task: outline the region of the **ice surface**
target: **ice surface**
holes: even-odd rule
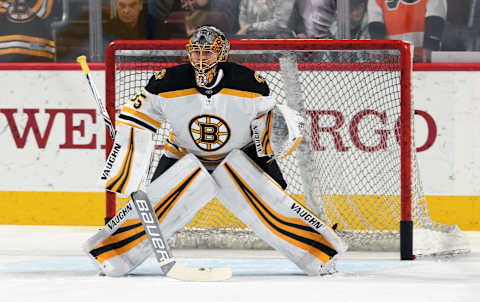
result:
[[[350,252],[339,259],[337,274],[323,277],[307,277],[296,266],[274,251],[188,250],[174,250],[179,262],[188,265],[202,267],[229,266],[233,268],[233,278],[225,282],[203,283],[183,282],[162,277],[160,269],[152,257],[127,277],[113,278],[99,276],[96,267],[82,252],[80,246],[97,228],[89,227],[0,226],[0,302],[21,301],[49,302],[142,301],[149,299],[157,301],[202,301],[217,302],[298,301],[302,300],[335,302],[340,301],[408,301],[480,301],[480,232],[467,232],[472,248],[472,254],[454,257],[424,258],[413,261],[399,261],[397,253]]]

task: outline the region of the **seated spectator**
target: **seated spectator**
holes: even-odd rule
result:
[[[146,24],[142,14],[143,8],[143,0],[115,0],[115,6],[116,16],[111,20],[105,24],[103,29],[104,33],[104,41],[107,42],[115,40],[139,40],[146,39]]]
[[[367,0],[350,0],[350,39],[354,40],[365,39],[369,39],[368,30],[367,4]],[[335,21],[332,25],[330,31],[333,39],[339,38],[337,36],[337,22]]]
[[[416,1],[406,0],[382,1],[378,0],[368,0],[368,17],[369,23],[368,27],[369,33],[372,39],[396,39],[410,41],[414,47],[414,61],[419,62],[427,62],[431,61],[431,51],[439,51],[447,9],[445,0],[420,0]]]
[[[55,61],[56,52],[55,43],[53,39],[52,23],[61,16],[61,6],[58,1],[50,0],[40,0],[32,4],[31,1],[23,0],[11,0],[7,1],[0,1],[0,62],[30,62]]]
[[[185,17],[185,28],[187,37],[191,36],[195,30],[197,28],[204,25],[212,25],[220,29],[226,34],[231,33],[232,27],[231,21],[226,11],[219,10],[214,6],[215,0],[188,0],[183,3],[185,4],[184,8],[188,10],[188,12]]]
[[[147,34],[147,39],[166,39],[169,37],[165,23],[167,19],[171,14],[174,11],[182,10],[183,0],[148,0],[147,11],[147,22],[146,26]]]
[[[332,25],[336,19],[337,1],[335,0],[296,0],[295,5],[295,11],[299,18],[295,26],[297,34],[297,37],[315,38],[324,39],[332,38],[330,31]]]
[[[240,28],[239,27],[239,9],[240,1],[242,0],[214,0],[214,2],[212,3],[217,10],[221,10],[227,12],[229,15],[232,27],[231,32],[233,33],[237,32]]]
[[[295,37],[293,28],[291,27],[290,18],[293,11],[294,1],[292,0],[241,0],[239,10],[239,22],[240,30],[236,33],[239,37],[252,38],[291,38]]]

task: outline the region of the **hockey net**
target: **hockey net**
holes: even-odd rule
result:
[[[247,40],[232,42],[229,60],[252,68],[265,78],[277,101],[288,105],[302,113],[307,121],[305,139],[293,154],[279,162],[291,196],[303,203],[331,225],[336,224],[352,250],[402,250],[402,258],[407,259],[414,253],[418,255],[444,253],[468,252],[468,243],[458,227],[439,224],[430,218],[422,188],[413,139],[413,109],[410,90],[411,58],[409,45],[399,41]],[[144,87],[154,71],[186,62],[185,41],[117,41],[108,46],[106,55],[107,107],[112,118],[119,112],[119,108]],[[218,200],[211,200],[184,229],[176,233],[169,241],[173,248],[269,248],[259,239]],[[163,143],[169,132],[169,127],[166,123],[157,135],[157,146],[150,170],[152,174],[162,151]],[[107,192],[107,219],[124,205],[125,201]]]

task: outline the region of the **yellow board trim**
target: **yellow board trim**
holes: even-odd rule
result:
[[[105,210],[105,192],[36,192],[14,191],[0,191],[0,201],[2,208],[0,215],[0,224],[17,225],[68,225],[91,226],[99,226],[104,224]],[[428,210],[433,220],[447,225],[456,224],[464,231],[480,231],[480,196],[436,196],[428,195],[427,200]],[[206,214],[202,208],[197,215],[188,226],[192,227],[203,222],[198,217]],[[215,204],[219,211],[228,210],[222,206],[219,201],[213,200],[209,205]],[[223,216],[230,217],[231,213],[227,211]],[[210,225],[214,227],[219,225]]]
[[[0,211],[0,224],[25,225],[71,225],[96,226],[103,225],[105,214],[105,202],[106,196],[105,192],[37,192],[11,191],[0,191],[0,202],[2,206],[2,211]]]
[[[429,212],[432,219],[441,223],[450,225],[455,224],[462,230],[480,230],[480,196],[432,196],[430,195],[426,197]]]

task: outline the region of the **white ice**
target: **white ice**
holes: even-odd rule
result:
[[[96,268],[81,250],[81,244],[98,229],[93,227],[17,226],[0,226],[0,302],[29,301],[67,302],[126,301],[142,302],[147,300],[160,302],[199,301],[217,302],[302,301],[323,301],[328,302],[351,301],[357,302],[366,301],[431,301],[435,302],[452,301],[480,301],[480,232],[467,232],[472,248],[471,254],[456,257],[424,258],[413,261],[400,261],[397,253],[349,252],[339,259],[337,274],[321,277],[309,277],[302,274],[300,270],[286,259],[273,251],[189,250],[174,250],[179,262],[189,265],[203,267],[230,266],[233,270],[233,278],[223,282],[201,283],[183,282],[162,277],[160,269],[152,257],[127,277],[113,278],[99,276]]]

